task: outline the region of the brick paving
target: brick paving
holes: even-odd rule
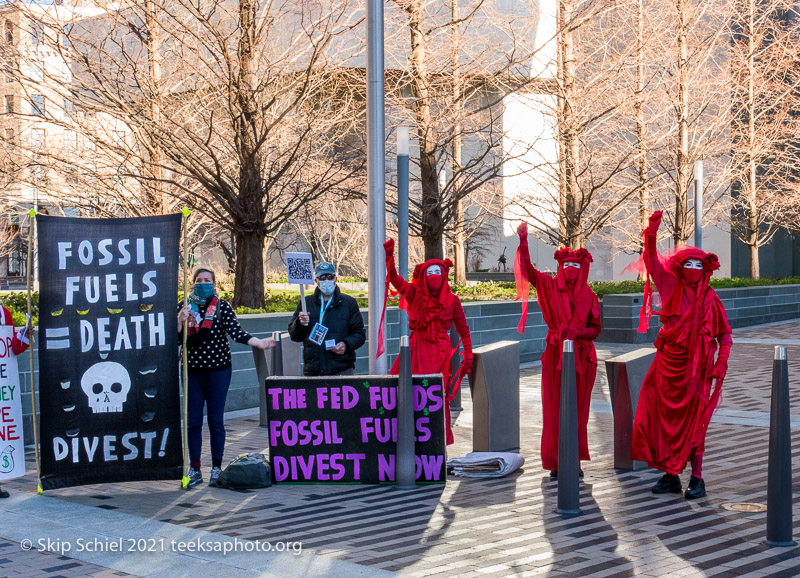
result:
[[[202,486],[187,492],[177,489],[177,481],[88,486],[46,492],[58,499],[243,539],[303,542],[303,551],[413,576],[587,576],[673,576],[800,575],[800,547],[768,549],[764,544],[766,512],[728,511],[723,504],[746,502],[766,503],[767,424],[773,348],[767,343],[794,340],[800,333],[800,322],[736,331],[722,408],[709,428],[704,474],[710,495],[693,503],[675,495],[655,496],[648,490],[660,474],[654,471],[616,472],[613,468],[612,424],[607,383],[602,362],[595,387],[589,433],[592,461],[582,464],[587,476],[581,487],[581,517],[563,518],[555,512],[557,486],[541,468],[537,455],[540,435],[540,367],[523,369],[521,384],[521,444],[527,463],[524,470],[503,479],[473,480],[449,477],[446,487],[426,486],[406,492],[388,486],[280,485],[265,490],[236,492]],[[52,554],[21,553],[15,543],[0,545],[0,575],[115,575],[99,567]],[[230,420],[227,455],[264,450],[268,435],[255,416]],[[471,416],[469,395],[463,395],[463,410],[454,427],[456,442],[449,455],[461,455],[471,450]],[[800,385],[800,347],[788,346],[791,393]],[[637,347],[628,345],[597,344],[602,359]],[[792,431],[795,472],[800,473],[800,428]],[[31,476],[5,484],[12,492],[28,490],[34,483]],[[795,487],[793,498],[795,529],[800,523],[800,488]],[[733,416],[755,416],[755,425],[741,425]],[[790,410],[800,418],[800,398],[793,396]],[[749,340],[737,345],[736,337]]]

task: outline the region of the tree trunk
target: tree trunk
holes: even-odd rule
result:
[[[246,230],[243,225],[235,235],[236,255],[235,291],[232,306],[237,307],[264,308],[264,285],[263,250],[265,235],[260,231]]]
[[[679,100],[677,109],[678,119],[679,143],[677,154],[676,189],[675,219],[674,224],[673,237],[676,247],[684,245],[689,236],[688,225],[688,193],[690,177],[688,120],[689,93],[688,88],[688,45],[687,0],[676,0],[679,21],[678,42],[679,57],[678,62],[678,96]]]
[[[262,176],[263,156],[256,135],[262,119],[256,96],[258,81],[256,72],[255,51],[256,16],[257,4],[256,0],[239,0],[239,43],[238,48],[239,74],[237,85],[237,100],[243,114],[235,125],[241,150],[240,159],[238,193],[241,210],[236,219],[235,235],[236,241],[236,283],[234,305],[258,308],[264,307],[264,242],[267,235],[262,200],[264,196],[264,184]]]
[[[409,25],[411,40],[411,53],[412,85],[415,101],[416,122],[418,132],[420,155],[421,205],[422,209],[421,232],[425,250],[425,259],[443,259],[442,241],[443,237],[443,223],[436,163],[436,137],[431,112],[425,56],[425,40],[422,28],[422,13],[421,0],[410,0],[407,8],[409,15]]]
[[[756,153],[755,100],[755,37],[756,33],[755,20],[755,0],[748,0],[748,57],[747,61],[748,91],[746,110],[748,126],[747,143],[748,187],[747,193],[748,201],[748,228],[747,233],[750,252],[750,274],[752,279],[760,279],[759,248],[759,209],[757,199],[757,169],[755,157]]]
[[[145,0],[146,26],[146,41],[148,57],[148,72],[152,93],[149,97],[150,115],[154,125],[161,127],[161,57],[160,50],[161,44],[158,20],[158,8],[155,0]],[[163,169],[166,157],[159,144],[150,140],[150,168],[152,181],[145,183],[144,191],[145,201],[151,214],[164,214],[164,180]]]
[[[559,0],[559,31],[561,59],[561,82],[563,101],[559,134],[561,143],[560,155],[564,158],[561,179],[563,183],[563,228],[564,234],[563,243],[573,249],[579,248],[583,243],[577,178],[579,147],[577,119],[574,108],[576,103],[574,37],[569,26],[573,18],[573,0]]]

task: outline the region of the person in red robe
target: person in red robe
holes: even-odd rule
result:
[[[558,463],[562,341],[566,339],[574,341],[578,414],[579,460],[590,460],[587,432],[591,395],[597,371],[597,359],[593,341],[601,331],[600,309],[597,297],[587,283],[590,264],[593,260],[591,255],[584,247],[574,251],[564,248],[556,251],[554,257],[558,263],[558,270],[555,277],[540,272],[530,262],[526,223],[517,228],[520,240],[514,266],[518,295],[522,299],[523,313],[518,329],[522,334],[527,314],[529,283],[536,288],[538,302],[548,329],[545,352],[542,357],[542,384],[543,428],[541,446],[542,463],[553,478],[557,477]]]
[[[448,445],[454,442],[450,421],[449,402],[453,399],[463,377],[470,372],[473,362],[472,343],[469,329],[460,299],[452,293],[448,280],[448,274],[453,262],[449,260],[431,259],[415,267],[411,284],[397,273],[393,255],[394,241],[390,239],[384,243],[387,269],[387,279],[401,295],[400,307],[407,311],[409,317],[411,362],[413,374],[443,374],[445,405],[446,441]],[[455,351],[451,345],[449,331],[454,323],[464,349],[464,358],[456,378],[451,382],[451,359]],[[389,373],[396,376],[399,371],[399,357]]]
[[[650,224],[644,232],[644,264],[648,273],[639,331],[646,331],[649,326],[652,296],[650,277],[654,281],[663,305],[658,314],[662,323],[655,345],[657,352],[653,363],[642,384],[634,424],[632,457],[666,473],[651,490],[657,494],[683,492],[679,475],[690,461],[692,469],[689,485],[684,495],[689,500],[707,495],[701,471],[705,434],[712,415],[719,402],[732,343],[731,331],[724,308],[717,294],[709,285],[710,276],[720,267],[717,256],[693,247],[681,248],[667,259],[658,254],[656,240],[662,212],[657,210],[650,218]]]
[[[11,346],[12,353],[16,356],[21,354],[28,349],[34,330],[30,324],[27,328],[21,329],[15,333],[12,339]],[[11,325],[13,328],[13,320],[11,312],[5,307],[0,304],[0,325]],[[11,495],[5,490],[0,487],[0,498],[7,498]]]

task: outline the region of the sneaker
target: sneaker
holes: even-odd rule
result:
[[[10,496],[9,492],[1,488],[0,489],[0,499],[3,498],[9,498]]]
[[[656,485],[652,487],[652,492],[655,494],[678,493],[682,493],[682,490],[680,478],[676,475],[665,473],[661,478]]]
[[[217,487],[221,487],[219,481],[221,473],[221,469],[218,467],[213,467],[210,473],[210,476],[208,484],[210,486]]]
[[[691,476],[689,484],[687,489],[684,494],[686,499],[694,499],[701,498],[706,496],[705,485],[703,479]]]
[[[185,488],[189,488],[199,485],[203,480],[201,472],[194,469],[195,468],[190,468],[189,474],[187,476],[189,480]]]

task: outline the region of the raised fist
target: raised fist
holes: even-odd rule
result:
[[[517,232],[520,238],[520,240],[525,240],[527,239],[528,233],[527,223],[523,222],[518,226],[517,231]]]
[[[392,239],[388,239],[383,245],[384,247],[386,256],[389,257],[393,256],[394,250],[394,240]]]
[[[649,225],[647,229],[647,233],[653,234],[657,233],[661,223],[662,217],[663,212],[659,210],[653,212],[649,219]]]

